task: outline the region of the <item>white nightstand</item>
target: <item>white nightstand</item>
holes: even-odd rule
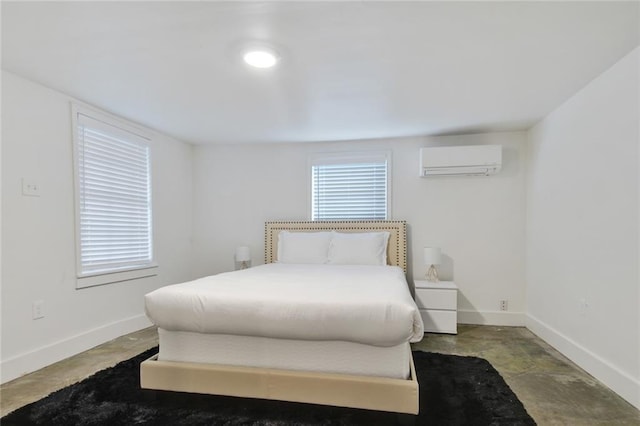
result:
[[[420,311],[424,324],[425,332],[446,333],[457,334],[457,287],[454,282],[449,281],[431,282],[423,280],[415,280],[415,295],[416,303]]]

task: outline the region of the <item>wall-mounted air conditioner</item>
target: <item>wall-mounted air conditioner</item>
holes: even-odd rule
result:
[[[502,163],[502,149],[501,145],[478,145],[476,146],[425,147],[420,149],[420,176],[424,177],[437,176],[457,176],[461,175],[472,176],[486,176],[494,174],[500,171]]]

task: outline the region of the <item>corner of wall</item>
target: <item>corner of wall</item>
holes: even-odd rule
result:
[[[640,380],[631,376],[577,342],[532,315],[526,314],[526,328],[535,334],[586,371],[618,394],[637,408],[640,409]]]

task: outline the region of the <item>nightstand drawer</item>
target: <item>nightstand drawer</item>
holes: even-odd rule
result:
[[[416,305],[421,309],[432,309],[455,310],[457,309],[457,290],[441,289],[426,289],[416,288],[415,293]]]
[[[429,310],[420,309],[420,313],[423,320],[425,332],[446,333],[457,334],[457,311]]]

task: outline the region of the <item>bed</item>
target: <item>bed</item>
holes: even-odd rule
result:
[[[418,414],[418,386],[413,365],[410,343],[422,339],[423,324],[406,282],[406,222],[400,221],[340,222],[266,222],[265,227],[265,264],[244,270],[221,274],[159,289],[145,296],[145,310],[159,332],[159,353],[141,364],[141,384],[143,388],[292,401]],[[331,247],[327,258],[326,245]]]

